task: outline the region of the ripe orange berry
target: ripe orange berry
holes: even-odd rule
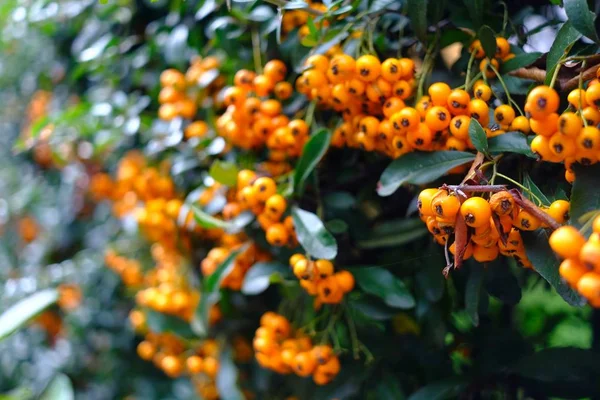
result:
[[[334,276],[340,289],[345,293],[349,292],[353,290],[355,284],[355,280],[352,274],[349,271],[344,270],[337,272]]]
[[[268,198],[265,204],[265,208],[264,212],[273,220],[279,220],[285,211],[287,207],[287,203],[284,197],[279,194],[274,194]]]
[[[568,157],[574,156],[577,150],[576,142],[574,138],[568,137],[558,132],[557,132],[551,136],[549,140],[549,148],[551,152],[562,160]]]
[[[289,234],[284,225],[280,223],[277,223],[272,225],[267,229],[266,234],[266,238],[269,244],[279,247],[284,246],[288,242],[289,238]]]
[[[469,93],[464,90],[460,89],[454,89],[448,97],[447,102],[447,106],[449,111],[454,115],[462,115],[467,113],[468,105],[471,99]]]
[[[502,37],[497,37],[496,40],[496,52],[495,57],[502,59],[503,59],[509,55],[510,51],[510,44],[507,39],[506,39]]]
[[[488,126],[489,118],[489,107],[486,102],[480,99],[474,99],[470,101],[468,108],[468,112],[471,117],[479,122],[484,127]]]
[[[593,232],[595,233],[599,233],[600,235],[600,216],[599,216],[595,218],[593,222]]]
[[[496,74],[492,68],[489,66],[491,66],[496,69],[497,71],[499,67],[499,63],[496,59],[492,59],[484,58],[480,63],[479,68],[482,73],[484,73],[487,78],[490,79],[496,76]]]
[[[151,360],[154,355],[156,351],[155,345],[148,341],[143,341],[138,344],[137,349],[137,353],[141,359],[148,361]]]
[[[559,117],[558,124],[558,128],[559,132],[567,136],[571,137],[575,137],[579,134],[583,127],[582,119],[576,114],[572,112],[565,112]]]
[[[420,123],[416,129],[409,131],[406,137],[409,145],[419,150],[429,150],[433,140],[433,134],[430,128],[424,123]]]
[[[593,85],[588,87],[585,93],[585,99],[587,104],[591,106],[592,105],[597,106],[595,107],[600,107],[600,85]]]
[[[274,93],[277,98],[281,100],[285,100],[291,97],[292,93],[293,93],[293,89],[292,85],[288,82],[283,81],[277,83],[274,88]]]
[[[600,244],[592,241],[587,241],[582,247],[579,254],[579,259],[584,266],[591,270],[594,269],[597,271],[600,271]]]
[[[395,82],[392,88],[392,93],[396,96],[403,100],[405,100],[411,96],[412,94],[412,90],[413,90],[411,86],[407,81],[403,80],[398,80],[400,81]]]
[[[372,55],[363,55],[356,60],[356,75],[362,80],[366,82],[371,82],[378,78],[380,74],[381,70],[381,64],[378,58]]]
[[[510,130],[513,131],[519,131],[527,135],[530,131],[530,126],[528,118],[524,116],[517,116],[512,122],[510,125]]]
[[[511,215],[513,211],[515,205],[515,201],[512,195],[511,195],[506,191],[501,191],[494,194],[490,197],[489,203],[492,210],[495,213],[499,216]]]
[[[186,360],[186,367],[189,373],[193,374],[197,374],[202,372],[203,368],[203,362],[202,358],[196,355],[195,355],[188,357]]]
[[[329,276],[333,275],[334,269],[333,262],[332,264],[329,260],[325,260],[321,259],[320,260],[316,260],[314,264],[316,272],[321,279],[323,279]]]
[[[556,91],[552,88],[542,85],[543,86],[538,86],[531,90],[527,97],[527,103],[529,106],[529,111],[533,119],[542,119],[546,116],[557,111],[560,100]]]
[[[420,117],[415,108],[407,107],[394,114],[390,117],[390,121],[394,130],[398,132],[404,132],[414,130],[418,127],[420,121]]]
[[[556,221],[561,224],[565,223],[569,218],[569,214],[570,204],[568,201],[562,200],[556,200],[551,204],[546,212]]]
[[[325,56],[320,54],[316,54],[311,56],[306,59],[304,66],[306,67],[310,67],[313,69],[326,73],[327,70],[329,66],[329,59]]]
[[[428,109],[433,106],[429,97],[430,96],[424,96],[422,97],[417,102],[415,106],[415,107],[422,119],[423,118],[424,118]]]
[[[473,257],[476,261],[481,262],[489,262],[494,260],[498,257],[499,251],[498,247],[494,245],[489,247],[484,247],[476,244],[473,248]]]
[[[292,368],[296,374],[302,377],[306,377],[312,374],[316,368],[317,364],[314,358],[310,352],[300,352],[295,356]]]
[[[418,196],[417,205],[419,210],[422,215],[429,216],[434,216],[435,212],[432,207],[432,201],[434,197],[438,192],[438,189],[433,188],[429,188],[421,191]]]
[[[438,131],[446,129],[450,125],[451,115],[445,107],[439,106],[434,106],[427,111],[425,121],[429,128],[434,131]]]
[[[474,97],[477,99],[482,100],[486,102],[490,100],[492,95],[492,91],[490,87],[488,85],[484,84],[479,84],[481,85],[476,85],[474,88]]]
[[[253,81],[256,75],[254,72],[246,69],[238,70],[234,76],[234,85],[241,88],[248,90],[252,88]]]
[[[573,89],[569,94],[567,98],[568,102],[577,110],[585,108],[588,105],[586,101],[586,93],[584,89]]]
[[[180,375],[183,369],[181,361],[175,356],[171,355],[166,355],[162,360],[160,364],[161,369],[170,377],[176,377]]]
[[[554,231],[549,238],[549,243],[553,251],[563,258],[578,258],[581,249],[585,243],[585,239],[579,231],[574,226],[562,226]]]
[[[500,124],[505,125],[510,125],[515,118],[515,111],[510,105],[504,104],[497,107],[494,112],[494,117],[496,121]]]
[[[587,125],[595,126],[599,124],[600,124],[600,112],[597,107],[589,106],[584,108],[581,112],[581,116],[587,123]]]
[[[306,257],[302,254],[298,253],[291,255],[289,262],[290,266],[293,267],[298,261],[302,260],[306,260]]]
[[[453,117],[451,121],[449,127],[451,134],[458,139],[465,141],[469,139],[469,128],[471,117],[466,115],[461,115]]]
[[[428,94],[434,106],[446,106],[449,97],[452,90],[449,85],[443,82],[438,82],[431,85],[428,90]]]
[[[572,287],[576,287],[578,282],[584,275],[590,271],[590,270],[577,260],[575,259],[566,259],[560,263],[559,272],[562,278]]]
[[[472,53],[475,52],[475,57],[478,59],[485,57],[485,52],[479,39],[473,41],[469,47],[469,51]]]
[[[262,97],[266,96],[273,90],[275,83],[270,77],[263,74],[259,74],[261,75],[256,75],[253,81],[253,89],[257,96]]]
[[[582,296],[589,300],[591,305],[595,307],[600,306],[600,274],[596,272],[588,272],[580,279],[577,285],[577,289]]]
[[[262,177],[255,180],[253,184],[253,187],[255,191],[257,200],[260,201],[266,201],[270,197],[276,193],[277,187],[275,182],[272,178],[266,177]]]
[[[588,126],[583,128],[577,137],[576,142],[578,149],[583,150],[596,150],[600,149],[600,130],[594,126]]]
[[[398,59],[392,58],[387,58],[381,65],[381,76],[386,80],[391,83],[395,83],[397,81],[402,77],[403,73],[402,67]]]
[[[472,227],[480,227],[488,224],[491,216],[491,211],[490,204],[484,199],[480,197],[471,197],[464,201],[460,208],[461,215],[465,220],[466,224]]]
[[[436,216],[440,217],[446,220],[453,221],[461,207],[460,201],[456,195],[452,194],[448,194],[448,192],[444,190],[439,190],[433,198],[431,203],[432,209]]]
[[[285,77],[287,73],[287,69],[284,63],[280,60],[271,60],[265,64],[263,70],[263,74],[271,79],[272,82],[275,83],[282,81]]]
[[[539,228],[541,225],[541,221],[535,217],[527,211],[523,209],[521,209],[515,218],[514,225],[518,228],[522,230],[528,231],[532,231]]]

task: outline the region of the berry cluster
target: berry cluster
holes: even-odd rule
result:
[[[230,271],[224,278],[221,283],[221,287],[237,291],[241,289],[244,278],[246,273],[255,262],[270,260],[270,255],[260,250],[256,245],[252,243],[235,258],[233,265]],[[212,248],[207,255],[202,261],[200,266],[203,276],[207,277],[213,274],[219,265],[223,263],[232,251],[242,246],[242,242],[235,235],[223,235],[222,246]]]
[[[159,94],[158,99],[160,106],[158,112],[159,118],[167,121],[177,117],[182,117],[188,119],[193,119],[196,115],[198,109],[198,105],[203,103],[207,98],[216,103],[216,95],[224,83],[224,77],[213,74],[212,71],[218,70],[220,63],[218,59],[214,57],[207,57],[203,59],[199,57],[192,60],[190,67],[185,74],[175,69],[168,69],[162,72],[160,76],[160,83],[162,88]],[[204,77],[210,78],[209,82],[204,82]]]
[[[528,95],[525,110],[529,113],[531,129],[537,135],[531,143],[531,149],[544,161],[559,163],[564,161],[565,167],[565,179],[572,184],[576,176],[572,168],[575,162],[585,166],[596,163],[600,158],[600,131],[597,127],[600,122],[600,88],[599,81],[595,79],[587,83],[587,89],[575,89],[568,94],[569,107],[559,116],[558,111],[560,101],[559,96],[555,89],[547,86],[539,86],[530,91]]]
[[[271,312],[267,312],[261,317],[260,326],[256,331],[253,343],[257,361],[262,366],[281,374],[288,374],[292,372],[301,377],[307,377],[312,375],[314,382],[319,385],[324,385],[333,380],[340,370],[340,362],[330,346],[324,345],[314,345],[309,337],[301,335],[292,336],[292,328],[290,323],[284,316]]]
[[[300,284],[306,291],[309,295],[316,296],[316,305],[325,304],[338,304],[343,300],[343,296],[354,288],[355,281],[353,275],[346,270],[335,272],[333,262],[322,259],[312,261],[301,254],[295,254],[290,258],[289,262],[295,276],[300,280]]]
[[[487,199],[478,196],[474,196],[464,199],[457,193],[444,188],[440,189],[431,188],[423,190],[418,196],[418,205],[421,217],[430,232],[439,244],[446,245],[451,235],[455,234],[455,228],[459,218],[463,220],[467,227],[466,238],[466,246],[462,255],[463,260],[473,257],[478,262],[489,262],[495,260],[500,254],[514,258],[525,267],[532,267],[531,263],[527,257],[521,236],[521,231],[532,231],[544,226],[544,223],[531,212],[517,204],[513,195],[507,191],[500,191],[492,195]],[[568,218],[569,203],[563,200],[556,200],[545,212],[559,223],[564,223]],[[449,246],[449,251],[456,256],[458,252],[456,241]]]
[[[282,163],[289,157],[298,157],[308,137],[308,125],[301,119],[290,120],[283,112],[281,101],[288,99],[293,93],[293,86],[284,80],[287,73],[287,68],[281,60],[271,60],[265,64],[262,75],[248,70],[241,70],[236,73],[234,79],[234,86],[228,87],[223,94],[223,101],[227,109],[216,121],[216,127],[217,133],[233,145],[246,149],[256,149],[266,146],[270,150],[269,159],[274,162]],[[278,99],[266,98],[272,94]]]
[[[593,232],[587,240],[578,229],[572,226],[563,226],[554,231],[549,239],[549,243],[553,251],[557,253],[563,260],[560,265],[559,270],[560,275],[571,287],[576,288],[579,293],[588,300],[593,307],[600,307],[600,215],[593,220],[592,228]]]
[[[253,171],[249,170],[242,170],[238,173],[237,184],[236,202],[231,202],[226,205],[224,211],[225,218],[230,218],[235,215],[244,210],[249,210],[256,215],[260,226],[266,233],[266,238],[269,244],[273,246],[279,247],[287,245],[292,248],[298,244],[295,232],[293,221],[291,216],[283,217],[287,209],[287,201],[283,196],[277,193],[277,184],[272,178],[264,176],[260,177]]]
[[[496,37],[496,51],[493,57],[486,54],[480,41],[478,40],[473,41],[469,49],[476,59],[481,60],[479,66],[480,72],[485,75],[488,79],[494,78],[496,74],[493,69],[488,66],[492,65],[497,72],[501,62],[505,62],[515,57],[515,54],[511,52],[510,44],[506,38],[500,37]]]

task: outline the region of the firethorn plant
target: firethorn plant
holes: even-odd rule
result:
[[[128,300],[129,325],[135,336],[134,348],[145,370],[157,368],[165,381],[183,385],[204,399],[314,399],[545,398],[563,396],[599,397],[597,355],[590,347],[600,340],[600,197],[600,41],[586,0],[572,0],[526,8],[514,1],[465,0],[458,3],[426,1],[213,1],[173,3],[163,22],[140,22],[148,36],[160,35],[106,83],[130,86],[88,107],[104,91],[83,92],[76,113],[65,100],[54,114],[47,110],[54,94],[42,90],[33,96],[16,150],[28,154],[45,175],[77,182],[86,211],[77,217],[87,232],[102,230],[103,265]],[[53,292],[58,308],[37,322],[54,339],[86,295],[74,282],[65,281]],[[576,316],[571,321],[586,327],[583,344],[552,329],[560,318],[553,314],[532,328],[530,310],[544,314],[542,303]],[[44,229],[33,216],[23,211],[14,219],[19,248],[33,250]],[[99,82],[104,66],[93,73],[80,66],[72,75],[85,74],[81,87]],[[549,28],[546,53],[529,51],[537,44],[530,36]],[[532,12],[561,15],[533,28],[526,17]],[[565,364],[565,377],[554,367]],[[88,39],[73,40],[73,49]],[[119,116],[108,110],[126,108]]]

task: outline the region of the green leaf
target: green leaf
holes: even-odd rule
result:
[[[377,321],[383,321],[391,319],[399,311],[384,304],[377,298],[365,295],[362,295],[358,298],[351,297],[348,301],[348,306],[352,311],[359,312],[368,317]]]
[[[175,334],[183,338],[194,338],[194,333],[190,328],[189,323],[175,316],[162,313],[149,309],[144,309],[144,314],[146,315],[147,323],[151,330],[158,333],[165,333],[167,332]]]
[[[202,296],[193,316],[190,326],[194,333],[202,337],[206,336],[208,332],[208,323],[210,308],[219,301],[221,296],[220,291],[220,286],[222,281],[229,273],[234,266],[236,257],[248,247],[245,245],[240,248],[231,252],[227,258],[217,267],[214,273],[203,279],[202,286]]]
[[[19,301],[3,312],[0,316],[0,341],[13,333],[33,318],[55,303],[58,299],[59,295],[57,289],[45,289],[29,296]]]
[[[466,382],[459,378],[452,378],[440,381],[429,384],[421,388],[410,396],[407,400],[442,400],[459,398],[459,395],[466,386]]]
[[[535,154],[531,150],[530,146],[527,141],[527,137],[523,134],[519,132],[506,132],[508,133],[493,137],[488,140],[489,148],[489,152],[493,154],[508,152],[523,154],[531,158],[536,158]]]
[[[492,58],[495,56],[496,50],[496,40],[494,31],[487,25],[483,25],[479,30],[478,37],[481,43],[483,49],[487,57]]]
[[[527,256],[532,263],[535,271],[539,273],[557,292],[568,304],[575,306],[581,306],[585,304],[585,300],[566,284],[561,278],[558,271],[559,265],[559,260],[551,249],[548,242],[549,236],[546,230],[541,229],[531,232],[527,232],[523,231],[521,234],[523,239]]]
[[[543,202],[543,205],[549,206],[551,202],[548,198],[533,181],[530,176],[526,171],[523,178],[523,185],[526,187],[536,196]],[[529,193],[523,192],[524,196],[530,200],[535,201]]]
[[[419,185],[428,183],[446,174],[449,170],[455,167],[472,161],[476,156],[472,153],[456,151],[438,151],[434,152],[415,152],[409,153],[391,162],[389,166],[383,172],[379,181],[377,191],[380,196],[388,196],[395,192],[402,184],[407,183]]]
[[[231,400],[243,400],[246,398],[242,393],[238,385],[238,369],[233,360],[233,353],[230,346],[226,346],[221,352],[219,359],[219,370],[216,379],[216,384],[220,398]]]
[[[476,119],[472,118],[469,127],[469,136],[474,147],[480,152],[486,154],[488,153],[489,147],[488,143],[487,136],[483,128],[480,124]]]
[[[483,22],[483,17],[484,9],[483,0],[463,0],[472,22],[473,22],[475,29],[479,28]]]
[[[407,0],[407,13],[412,25],[413,30],[418,38],[423,42],[426,42],[427,38],[427,30],[428,26],[427,19],[427,6],[428,0]]]
[[[286,2],[286,3],[282,8],[285,10],[298,10],[305,9],[309,8],[309,6],[305,1],[299,0],[294,0],[292,1]]]
[[[392,4],[397,0],[374,0],[368,10],[369,14],[377,13],[378,12],[386,8]]]
[[[289,268],[282,264],[277,262],[257,262],[246,273],[241,290],[242,293],[246,295],[255,295],[261,293],[266,290],[273,281],[281,280],[284,277],[289,275]]]
[[[311,136],[305,145],[300,158],[295,169],[293,183],[294,191],[298,196],[302,193],[304,184],[306,180],[322,158],[326,152],[329,146],[331,138],[331,131],[323,129]]]
[[[327,231],[319,217],[313,213],[301,209],[297,207],[292,207],[292,216],[297,237],[299,242],[306,251],[315,258],[331,260],[336,257],[338,249],[337,243],[334,237]]]
[[[600,363],[598,363],[598,354],[587,349],[580,349],[572,347],[560,347],[556,348],[550,348],[541,350],[536,353],[527,356],[521,359],[511,368],[513,372],[523,377],[547,383],[573,383],[579,381],[591,380],[597,383],[596,377],[600,375]],[[574,396],[578,398],[581,396]]]
[[[560,59],[564,54],[568,47],[578,40],[582,35],[573,26],[571,21],[567,21],[562,26],[557,33],[547,55],[546,63],[547,79],[553,75],[553,72]]]
[[[382,298],[386,304],[392,307],[404,309],[408,309],[415,306],[415,300],[403,282],[387,270],[380,267],[354,267],[348,269],[353,275],[358,286],[364,291],[375,296]]]
[[[40,400],[72,400],[75,398],[73,389],[72,384],[70,380],[66,375],[62,374],[58,374],[52,379],[46,388],[45,388],[40,397]]]
[[[445,286],[445,280],[442,273],[442,268],[446,263],[443,253],[443,249],[435,243],[431,243],[430,247],[428,248],[427,261],[420,266],[416,274],[416,280],[418,285],[423,293],[425,298],[431,303],[437,302],[443,297]]]
[[[596,164],[586,167],[575,165],[574,169],[576,177],[572,187],[570,203],[570,216],[571,224],[578,226],[581,225],[579,221],[584,215],[592,211],[600,210],[600,164]]]
[[[373,228],[367,238],[361,240],[356,243],[358,248],[366,249],[370,249],[395,246],[399,246],[413,241],[428,234],[427,228],[419,218],[411,218],[409,219],[399,219],[391,221],[387,221]]]
[[[542,53],[538,52],[533,52],[531,53],[524,53],[517,55],[513,58],[503,63],[502,64],[502,72],[507,73],[527,66],[531,64],[541,57]]]
[[[406,398],[402,390],[398,379],[394,376],[388,371],[384,371],[382,379],[377,383],[376,388],[377,399],[387,399],[402,400]]]
[[[227,232],[233,234],[239,232],[254,219],[252,213],[248,212],[244,212],[239,215],[229,222],[212,216],[204,211],[196,205],[191,205],[191,210],[193,213],[194,219],[199,226],[208,229],[218,228],[223,229]]]
[[[212,163],[209,171],[209,175],[216,181],[225,185],[232,187],[236,185],[237,181],[238,169],[235,164],[217,160]]]
[[[522,294],[521,288],[517,279],[512,272],[505,257],[501,257],[493,262],[486,264],[485,285],[486,290],[489,294],[507,304],[514,305],[518,304],[521,298]]]
[[[595,14],[591,12],[588,6],[587,0],[564,0],[563,2],[565,11],[569,20],[575,29],[585,36],[600,44],[600,39],[596,30],[594,22]]]
[[[470,318],[473,325],[478,327],[479,323],[479,308],[484,272],[483,266],[475,263],[471,263],[470,271],[465,290],[465,309]]]
[[[440,48],[444,48],[454,43],[464,43],[471,40],[472,36],[467,32],[461,29],[455,28],[444,30],[440,38],[440,45],[439,43]]]

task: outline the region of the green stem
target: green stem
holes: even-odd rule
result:
[[[309,129],[311,126],[314,118],[314,114],[317,104],[317,100],[313,100],[309,105],[307,108],[305,117],[305,121]]]
[[[511,97],[507,87],[498,70],[490,63],[488,63],[488,65],[496,75],[505,92],[508,102],[514,106],[518,111],[520,115],[524,115],[523,111],[521,109],[517,103]]]
[[[495,175],[510,182],[521,189],[522,190],[528,193],[532,198],[536,200],[538,206],[541,206],[543,203],[540,198],[535,195],[531,190],[515,180],[505,175],[498,172]]]
[[[556,66],[551,79],[550,84],[549,86],[553,88],[555,84],[558,77],[558,74],[562,65],[562,63],[558,63],[557,66]]]
[[[469,59],[466,72],[465,83],[465,90],[469,91],[468,85],[470,81],[470,76],[473,63],[475,59],[476,53],[476,51],[473,51]]]
[[[354,359],[360,359],[360,346],[355,325],[353,320],[349,312],[347,307],[345,307],[344,312],[347,321],[351,339],[352,346],[352,350]]]
[[[257,29],[253,26],[251,33],[252,46],[253,50],[253,55],[254,67],[257,74],[262,74],[263,70],[262,68],[261,51],[260,37]]]
[[[580,117],[582,114],[582,100],[581,95],[583,88],[583,72],[585,68],[586,64],[586,60],[583,60],[579,76],[578,87],[579,91],[579,95],[578,97],[579,99],[578,110]],[[582,118],[583,123],[586,128],[588,126],[586,118]]]

